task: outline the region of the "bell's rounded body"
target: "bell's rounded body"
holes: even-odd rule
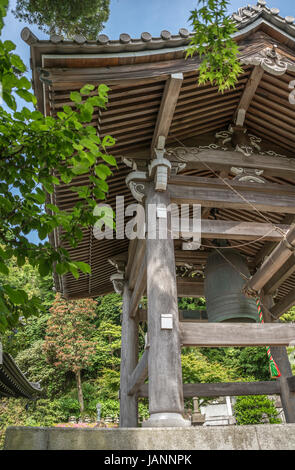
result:
[[[205,292],[208,320],[210,322],[259,322],[257,306],[255,300],[247,297],[243,294],[242,290],[246,280],[238,273],[246,275],[249,279],[250,274],[246,263],[243,257],[235,250],[227,249],[223,251],[223,256],[216,251],[209,255],[205,272]],[[224,257],[228,260],[227,262]]]

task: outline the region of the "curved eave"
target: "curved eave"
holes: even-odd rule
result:
[[[17,398],[22,397],[32,399],[38,396],[42,391],[39,383],[33,383],[28,381],[11,356],[7,353],[3,353],[3,360],[1,365],[0,363],[0,397],[13,397]]]
[[[184,29],[180,29],[180,34],[172,35],[168,32],[162,31],[162,37],[149,37],[149,41],[143,40],[143,33],[140,39],[128,39],[124,42],[121,34],[120,40],[110,40],[104,35],[100,35],[97,41],[88,41],[80,37],[80,43],[75,40],[65,41],[60,37],[55,36],[48,40],[39,40],[28,28],[24,28],[21,35],[23,39],[31,48],[31,63],[34,89],[38,100],[38,108],[44,112],[44,100],[43,85],[40,80],[39,71],[50,62],[50,67],[72,67],[79,62],[85,67],[107,67],[114,68],[121,63],[133,65],[144,63],[147,59],[151,62],[159,62],[183,58],[188,47],[193,34]],[[235,20],[238,30],[233,36],[236,41],[240,42],[252,36],[256,31],[260,30],[266,33],[276,41],[292,49],[295,49],[295,26],[279,15],[271,13],[270,9],[260,6],[256,7],[257,13],[249,19],[243,15],[241,23]],[[250,6],[243,9],[243,14],[249,10]],[[163,33],[167,33],[166,38]]]

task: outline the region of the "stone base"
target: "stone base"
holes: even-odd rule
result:
[[[10,450],[140,450],[295,450],[295,424],[275,425],[266,424],[254,426],[183,427],[179,428],[153,428],[97,429],[18,427],[8,427],[6,431],[5,449]]]
[[[146,421],[143,422],[142,427],[146,428],[148,427],[152,428],[165,427],[187,427],[191,426],[191,422],[189,420],[185,420],[180,413],[155,413],[151,414],[150,418]]]

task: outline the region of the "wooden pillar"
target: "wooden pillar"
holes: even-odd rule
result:
[[[167,212],[167,239],[159,239],[157,227],[157,239],[151,239],[151,220],[148,220],[148,230],[146,243],[148,314],[148,332],[149,354],[148,363],[149,381],[148,385],[149,393],[149,404],[150,418],[142,425],[146,427],[178,427],[191,425],[182,417],[184,412],[180,337],[175,266],[174,244],[171,235],[171,216]],[[167,192],[156,192],[152,184],[148,191],[146,202],[146,215],[152,206],[167,205],[171,202]],[[165,210],[160,216],[165,219]],[[156,217],[153,225],[160,220]]]
[[[129,288],[127,282],[125,282],[123,292],[122,324],[122,334],[121,357],[120,384],[120,427],[137,427],[138,419],[138,403],[137,394],[131,395],[133,396],[128,395],[128,381],[138,362],[138,328],[137,321],[129,316],[131,295],[132,293]]]
[[[287,424],[288,423],[295,423],[295,392],[291,392],[288,385],[287,380],[288,377],[292,376],[292,371],[288,356],[286,347],[271,346],[271,353],[274,359],[278,366],[282,376],[278,379],[280,383],[281,394],[281,400]],[[274,303],[271,295],[265,295],[263,298],[263,303],[268,310],[272,307]],[[265,321],[271,321],[266,311]]]

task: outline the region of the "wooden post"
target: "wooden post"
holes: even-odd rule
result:
[[[148,331],[149,353],[148,362],[149,384],[149,404],[150,418],[142,425],[146,427],[174,427],[189,426],[190,422],[185,420],[182,415],[184,411],[181,360],[181,351],[175,266],[174,245],[171,235],[171,214],[167,213],[167,239],[159,239],[158,228],[156,239],[151,239],[151,219],[148,220],[148,231],[146,240],[148,315]],[[149,189],[146,204],[146,214],[156,205],[167,206],[171,203],[167,192],[155,192],[153,184]],[[156,216],[152,227],[155,227],[155,222],[161,220]],[[165,212],[160,215],[165,219]]]
[[[138,327],[136,320],[129,315],[130,309],[131,292],[126,281],[125,281],[123,293],[122,334],[121,357],[120,384],[120,427],[137,427],[138,419],[138,403],[137,394],[132,395],[128,395],[128,385],[129,377],[136,367],[138,360]]]
[[[271,353],[274,359],[278,366],[282,376],[278,379],[280,383],[281,394],[281,400],[287,424],[288,423],[295,423],[295,392],[291,392],[288,385],[287,378],[292,376],[292,371],[288,356],[286,347],[273,346],[269,349],[271,349]],[[265,295],[263,298],[263,303],[268,310],[273,306],[273,299],[271,295]],[[266,315],[265,321],[269,321]]]

